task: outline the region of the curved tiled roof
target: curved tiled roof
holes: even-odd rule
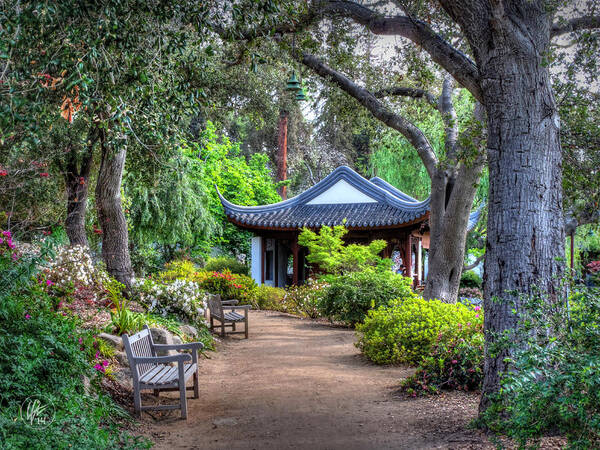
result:
[[[367,180],[348,167],[342,165],[321,181],[297,196],[287,200],[273,204],[260,206],[242,206],[233,204],[227,200],[217,191],[229,220],[243,227],[249,228],[296,229],[305,226],[311,227],[330,226],[344,224],[351,228],[394,227],[427,218],[430,206],[429,198],[421,202],[405,194],[379,178]],[[341,200],[322,201],[326,192],[340,181],[344,181],[359,192],[359,196],[369,201],[352,203]]]

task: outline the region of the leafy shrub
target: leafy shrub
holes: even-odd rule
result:
[[[281,311],[313,318],[317,318],[320,314],[319,308],[326,293],[326,290],[329,285],[325,282],[316,280],[311,278],[306,281],[303,285],[289,287],[279,307]]]
[[[376,240],[367,245],[355,244],[346,245],[343,240],[343,236],[348,233],[348,229],[342,225],[332,227],[324,226],[316,233],[304,227],[298,238],[299,244],[308,247],[307,261],[317,266],[322,270],[330,274],[342,274],[362,270],[367,267],[391,268],[391,260],[381,258],[379,254],[387,244],[384,240]]]
[[[460,283],[460,288],[473,288],[482,289],[482,280],[480,276],[475,272],[470,270],[468,271],[464,271],[461,276]]]
[[[326,278],[329,286],[325,291],[319,305],[319,311],[324,316],[353,325],[362,321],[369,310],[383,305],[387,305],[390,300],[397,298],[406,298],[417,295],[411,291],[412,280],[394,273],[390,270],[379,271],[373,268],[368,268],[362,271],[354,272],[341,276],[331,276]]]
[[[464,298],[474,298],[481,299],[483,298],[483,294],[479,288],[460,288],[459,291],[459,297]]]
[[[387,306],[382,306],[375,310],[369,312],[363,324],[356,326],[361,335],[357,344],[366,357],[379,364],[399,363],[418,364],[425,358],[432,354],[432,350],[440,333],[461,337],[464,328],[483,323],[483,316],[478,307],[473,308],[459,303],[455,304],[449,304],[436,300],[426,300],[413,294],[396,299]]]
[[[223,272],[227,270],[233,274],[249,275],[249,267],[241,262],[236,258],[228,256],[219,256],[221,257],[209,258],[204,267],[205,271],[219,272]]]
[[[265,310],[280,310],[282,301],[287,292],[283,289],[264,285],[256,287],[250,294],[249,300],[253,308]]]
[[[171,282],[160,282],[149,279],[135,279],[132,283],[134,294],[140,303],[146,306],[149,312],[163,316],[173,315],[184,321],[195,323],[203,320],[203,316],[206,305],[206,294],[200,290],[197,283],[183,279],[176,279]]]
[[[10,289],[0,289],[0,396],[0,440],[2,448],[137,448],[147,445],[119,432],[118,423],[127,417],[126,413],[115,405],[112,400],[98,389],[98,378],[107,368],[99,349],[93,350],[93,338],[90,332],[82,333],[77,327],[76,319],[55,313],[44,287],[35,282],[18,277],[12,279],[21,281],[11,283]],[[23,410],[37,401],[41,402],[39,412],[43,418],[44,406],[53,411],[46,426],[39,426],[23,420]],[[23,267],[20,262],[18,267],[13,266],[13,270],[28,273],[36,272],[32,267]],[[84,389],[83,375],[92,379],[91,391]],[[0,257],[0,267],[10,264],[10,260]]]
[[[184,279],[192,281],[196,281],[196,277],[199,275],[199,271],[191,261],[187,260],[176,260],[170,262],[165,265],[165,269],[157,274],[154,278],[159,281],[168,282],[178,279]]]
[[[501,379],[501,393],[491,399],[492,403],[483,416],[483,422],[495,432],[507,435],[523,447],[538,439],[545,434],[559,434],[567,437],[570,448],[600,448],[600,295],[594,289],[577,293],[571,300],[572,310],[564,303],[550,302],[542,298],[531,298],[522,310],[516,331],[508,332],[504,340],[511,348],[511,370]]]
[[[208,293],[220,295],[223,300],[228,299],[235,299],[239,300],[243,303],[248,303],[254,290],[257,286],[253,279],[244,275],[233,274],[226,269],[223,273],[217,272],[207,272],[207,276],[200,284],[200,288]]]
[[[469,391],[479,389],[483,380],[484,338],[481,322],[470,324],[465,324],[460,334],[453,331],[440,332],[430,354],[421,361],[416,373],[402,383],[402,390],[414,396],[424,394],[430,394],[437,393],[441,390],[455,389]]]

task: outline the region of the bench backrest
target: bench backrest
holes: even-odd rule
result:
[[[148,327],[145,324],[143,329],[139,332],[129,336],[126,334],[122,335],[123,344],[125,348],[132,372],[137,369],[137,375],[141,376],[145,373],[154,368],[157,364],[150,363],[138,364],[137,366],[133,364],[133,357],[151,357],[156,355],[153,345],[153,341]]]
[[[221,296],[217,294],[213,295],[209,295],[208,298],[208,308],[209,306],[211,316],[219,317],[223,317],[223,309],[222,305]]]

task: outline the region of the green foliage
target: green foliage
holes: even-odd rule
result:
[[[381,258],[379,254],[387,245],[384,240],[375,240],[367,245],[353,244],[345,245],[342,237],[348,233],[348,228],[342,225],[332,227],[324,226],[316,233],[307,228],[303,228],[298,238],[299,244],[308,248],[307,262],[315,264],[321,269],[330,274],[343,274],[361,270],[367,267],[389,268],[392,264],[389,260]]]
[[[208,271],[221,272],[227,270],[233,274],[249,275],[249,267],[241,262],[236,258],[228,256],[220,256],[213,258],[209,258],[205,264],[204,269]]]
[[[473,288],[482,289],[482,280],[480,276],[476,272],[469,270],[470,271],[465,271],[461,274],[460,285],[461,288]]]
[[[439,334],[432,348],[431,353],[423,358],[415,374],[406,379],[402,384],[402,390],[413,396],[438,393],[442,390],[459,390],[470,391],[479,389],[483,380],[484,343],[483,324],[480,320],[480,322],[464,325],[458,333],[453,330],[447,330]]]
[[[430,355],[440,333],[446,334],[450,337],[455,336],[463,337],[464,329],[483,324],[483,314],[471,307],[459,303],[455,304],[444,303],[438,300],[426,300],[413,294],[397,298],[387,305],[369,312],[363,324],[357,325],[357,330],[361,333],[357,345],[368,358],[379,364],[402,363],[419,364]]]
[[[352,325],[362,322],[369,310],[388,304],[394,298],[409,298],[416,296],[411,289],[412,282],[410,278],[404,277],[389,270],[378,271],[371,267],[364,270],[343,275],[331,276],[325,278],[329,285],[325,290],[324,294],[319,303],[319,309],[321,314],[333,320],[340,321]]]
[[[503,375],[500,392],[483,416],[483,422],[494,431],[514,439],[522,449],[549,433],[567,436],[569,448],[597,448],[600,444],[600,294],[594,290],[582,290],[570,298],[571,309],[564,303],[549,302],[544,298],[534,297],[526,301],[515,330],[508,330],[505,341],[511,348],[511,370]]]
[[[280,310],[282,301],[287,292],[284,289],[265,285],[261,285],[252,290],[249,300],[250,303],[254,309],[265,310]]]
[[[220,295],[223,300],[230,299],[236,299],[243,303],[249,302],[253,292],[257,286],[253,279],[244,275],[233,274],[227,270],[223,272],[207,272],[207,276],[200,284],[200,288],[206,292]]]
[[[88,359],[93,351],[86,347],[94,341],[90,332],[81,333],[74,318],[62,316],[53,311],[52,302],[43,288],[34,280],[21,280],[12,284],[10,291],[0,291],[0,403],[0,440],[3,448],[37,448],[41,449],[62,448],[134,448],[147,447],[146,443],[138,441],[119,431],[118,421],[124,420],[128,416],[98,389],[97,378],[100,374],[92,368]],[[45,427],[22,419],[24,410],[36,400],[40,402],[39,415],[52,419]],[[91,392],[85,392],[82,375],[92,379]],[[35,269],[22,268],[26,273]],[[2,264],[10,264],[3,257]],[[26,261],[18,265],[29,265]]]
[[[168,282],[178,279],[185,279],[191,281],[196,281],[196,277],[199,276],[199,268],[198,270],[192,261],[188,260],[175,260],[166,264],[164,270],[160,272],[154,277],[157,281]]]
[[[304,284],[297,286],[290,286],[287,290],[280,306],[281,310],[290,313],[312,318],[317,318],[321,314],[320,309],[329,286],[326,282],[317,280],[310,278]]]

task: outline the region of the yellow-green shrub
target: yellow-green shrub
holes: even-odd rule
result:
[[[475,324],[483,323],[483,314],[471,306],[460,304],[449,304],[436,300],[425,300],[419,296],[393,300],[388,306],[383,306],[369,312],[363,324],[357,325],[357,330],[361,333],[357,345],[367,357],[378,364],[397,363],[417,364],[431,354],[433,346],[441,333],[453,335],[459,337]]]
[[[253,308],[267,310],[281,310],[281,303],[286,293],[285,289],[265,285],[261,285],[252,290],[248,299]]]

